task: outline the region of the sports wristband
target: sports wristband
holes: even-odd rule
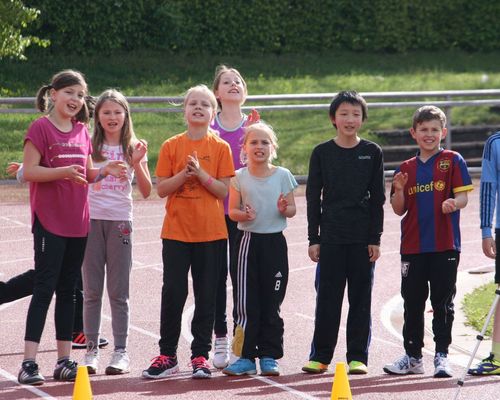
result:
[[[98,175],[95,178],[93,182],[95,183],[100,181],[104,179],[105,177],[102,173],[102,168],[104,167],[100,167]]]
[[[211,185],[213,183],[214,179],[212,176],[208,176],[210,177],[203,183],[203,186],[207,187]]]

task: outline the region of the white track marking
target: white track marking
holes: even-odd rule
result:
[[[1,368],[0,369],[0,376],[1,376],[14,383],[18,384],[18,385],[43,399],[55,400],[57,399],[53,397],[47,393],[41,390],[36,387],[28,385],[22,385],[18,383],[17,377],[14,376],[8,372]]]

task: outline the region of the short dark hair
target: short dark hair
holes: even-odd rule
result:
[[[360,94],[355,91],[340,91],[332,100],[329,110],[329,114],[330,118],[334,118],[337,110],[341,104],[346,102],[355,105],[360,105],[362,109],[362,121],[366,121],[368,114],[367,104],[365,100]],[[334,124],[335,128],[337,126]]]
[[[416,110],[413,116],[413,121],[412,125],[413,129],[416,129],[418,124],[422,123],[427,121],[436,120],[440,121],[441,127],[442,128],[446,127],[446,116],[444,112],[439,108],[435,106],[431,105],[423,106]]]

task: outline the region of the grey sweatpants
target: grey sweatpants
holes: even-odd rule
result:
[[[132,225],[130,221],[91,220],[90,231],[88,237],[82,271],[84,295],[84,306],[83,310],[84,330],[88,342],[98,343],[101,323],[102,302],[105,276],[111,311],[114,348],[126,348],[129,328],[129,284],[132,261]]]

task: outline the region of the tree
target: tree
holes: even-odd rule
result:
[[[26,7],[21,0],[0,0],[0,59],[7,58],[27,59],[24,54],[26,48],[33,44],[43,47],[47,47],[50,43],[50,41],[30,35],[23,36],[23,31],[27,28],[29,24],[36,20],[40,12],[34,8]]]

